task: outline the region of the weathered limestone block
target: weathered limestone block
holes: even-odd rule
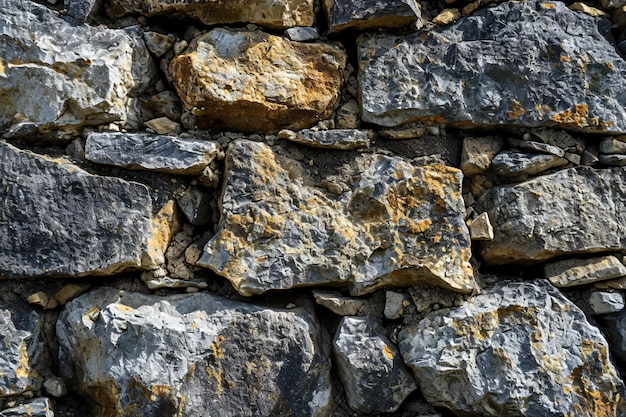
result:
[[[368,154],[346,160],[347,169],[356,169],[349,190],[337,196],[328,194],[318,187],[309,166],[275,152],[265,144],[239,139],[231,144],[227,152],[226,173],[220,204],[222,214],[217,234],[207,244],[197,265],[208,267],[229,279],[241,294],[248,295],[307,285],[343,284],[355,295],[363,294],[385,285],[410,285],[422,282],[446,287],[462,292],[471,292],[474,287],[469,234],[464,221],[465,209],[461,194],[462,175],[458,169],[438,165],[415,167],[403,158]]]
[[[54,408],[49,398],[40,397],[29,401],[26,403],[0,411],[0,417],[54,417],[55,415]]]
[[[545,280],[498,284],[493,290],[469,300],[459,307],[432,312],[418,323],[402,330],[399,335],[399,347],[405,361],[413,370],[424,396],[431,405],[445,407],[458,415],[505,416],[570,416],[585,417],[626,415],[626,405],[624,384],[609,359],[608,345],[597,328],[589,324],[583,313]]]
[[[199,175],[217,156],[220,151],[219,146],[216,142],[196,139],[186,139],[168,136],[139,133],[135,134],[111,132],[89,134],[85,146],[85,158],[95,163],[119,166],[131,169],[148,170],[178,174]]]
[[[573,130],[615,132],[626,132],[626,64],[611,43],[610,22],[570,10],[561,2],[526,1],[522,2],[504,2],[495,7],[481,9],[449,26],[428,31],[417,32],[404,37],[382,34],[363,35],[359,42],[360,66],[359,80],[363,120],[385,126],[393,126],[417,120],[437,120],[462,127],[506,124],[530,127],[555,126]]]
[[[323,3],[327,12],[331,32],[339,32],[347,29],[360,30],[365,30],[377,27],[402,27],[414,22],[421,17],[421,8],[415,0],[402,0],[398,1],[386,0],[324,0]]]
[[[117,121],[125,122],[127,114],[126,104],[127,97],[137,94],[146,88],[155,73],[155,69],[141,36],[135,30],[115,30],[78,24],[35,2],[16,0],[0,0],[0,26],[2,33],[0,42],[0,126],[9,128],[16,134],[48,133],[58,131],[65,133],[76,133],[83,125],[96,125]]]
[[[524,262],[545,260],[565,253],[588,253],[612,251],[626,251],[626,242],[623,238],[626,233],[626,190],[623,183],[626,172],[625,168],[616,168],[597,170],[588,167],[580,166],[535,178],[519,184],[493,188],[479,199],[475,207],[478,212],[487,212],[494,229],[494,240],[481,244],[481,254],[489,264],[501,264],[520,261]]]
[[[206,34],[194,39],[184,53],[174,58],[169,68],[175,87],[184,104],[195,116],[199,127],[215,130],[221,129],[225,130],[251,132],[268,132],[283,128],[298,129],[309,127],[330,115],[338,101],[342,84],[342,72],[346,64],[346,54],[340,49],[328,44],[292,42],[284,38],[257,31],[253,32],[215,29]]]
[[[417,388],[415,381],[403,363],[398,349],[388,338],[384,333],[382,326],[376,319],[369,317],[343,317],[333,341],[334,358],[338,373],[345,389],[349,406],[356,411],[364,413],[386,413],[396,411],[408,395]]]
[[[625,306],[625,297],[622,292],[592,291],[587,298],[587,302],[593,314],[599,315],[620,312]]]
[[[313,0],[230,0],[226,1],[204,0],[109,0],[106,5],[107,14],[112,18],[116,18],[130,14],[141,14],[145,16],[162,16],[199,19],[202,23],[209,25],[237,23],[255,23],[273,29],[283,29],[296,26],[312,26],[315,20],[314,4]]]
[[[563,166],[568,164],[567,160],[558,156],[550,154],[539,154],[513,150],[507,150],[500,153],[493,158],[492,163],[495,172],[499,175],[507,177],[526,175],[534,175],[555,167]]]
[[[560,288],[587,284],[626,276],[626,266],[618,259],[614,256],[604,256],[592,258],[572,258],[558,261],[551,263],[545,265],[544,270],[546,277],[554,285]]]
[[[148,190],[144,185],[115,178],[91,175],[72,164],[23,151],[0,141],[0,188],[2,195],[0,202],[0,278],[51,275],[64,275],[81,276],[91,274],[111,274],[130,268],[136,268],[151,262],[165,250],[159,238],[166,219],[156,215],[153,219],[152,204]]]
[[[76,389],[92,398],[101,407],[99,415],[110,417],[120,416],[175,415],[183,417],[266,416],[273,415],[315,417],[329,416],[331,407],[330,359],[324,355],[319,328],[310,307],[302,306],[287,310],[268,308],[226,299],[207,293],[183,294],[160,297],[102,287],[75,299],[66,306],[57,323],[57,332],[59,340],[61,376],[74,380]]]
[[[289,140],[293,142],[308,146],[320,148],[344,150],[357,149],[369,146],[375,134],[370,130],[346,129],[316,130],[310,129],[304,129],[297,132],[286,130],[279,131],[279,138]]]
[[[466,137],[463,141],[463,147],[461,159],[461,169],[466,176],[482,173],[490,168],[493,159],[503,147],[504,141],[497,137],[489,136],[487,137]]]

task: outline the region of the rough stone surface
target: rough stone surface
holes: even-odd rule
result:
[[[486,294],[477,296],[457,308],[439,310],[430,314],[418,323],[402,330],[399,336],[399,346],[405,361],[413,370],[425,397],[430,404],[445,407],[460,415],[503,416],[570,416],[585,417],[626,415],[624,385],[610,361],[607,343],[598,329],[588,323],[583,313],[544,279],[519,283],[502,283]]]
[[[333,341],[334,356],[339,376],[344,386],[349,406],[356,411],[364,413],[386,413],[395,411],[410,393],[417,388],[415,381],[404,364],[396,346],[385,336],[383,327],[376,319],[365,317],[343,317]]]
[[[20,394],[26,391],[35,391],[40,389],[43,379],[41,375],[44,351],[43,318],[19,298],[17,294],[3,291],[0,295],[0,339],[2,343],[2,353],[0,357],[0,398],[13,395]]]
[[[233,0],[225,1],[203,0],[184,0],[180,1],[162,0],[108,0],[106,7],[107,14],[114,18],[137,13],[147,16],[167,16],[168,18],[185,17],[197,19],[207,25],[239,23],[255,23],[273,29],[283,29],[296,26],[310,26],[314,23],[315,17],[312,0]]]
[[[205,225],[210,222],[212,214],[212,210],[210,205],[211,197],[207,194],[197,187],[190,187],[178,201],[178,204],[188,221],[193,225]]]
[[[494,228],[494,240],[481,244],[481,254],[488,263],[499,264],[520,261],[524,262],[544,260],[566,253],[589,253],[613,250],[626,251],[626,243],[623,238],[626,232],[626,190],[623,185],[623,179],[626,174],[623,168],[615,168],[599,170],[581,166],[542,176],[516,185],[493,188],[479,199],[475,208],[479,212],[487,212]]]
[[[619,292],[593,291],[588,295],[587,301],[593,313],[597,315],[604,314],[615,313],[625,308],[625,298],[623,293]]]
[[[143,185],[116,178],[94,176],[69,163],[36,155],[0,142],[0,190],[4,191],[0,204],[0,277],[28,277],[44,275],[69,275],[110,274],[130,268],[142,266],[148,254],[159,250],[152,214],[152,205],[148,189]]]
[[[311,41],[319,39],[319,33],[317,29],[313,27],[294,27],[292,28],[288,28],[285,32],[285,36],[287,36],[290,40],[294,41],[301,42]]]
[[[626,276],[626,266],[619,261],[615,256],[602,256],[604,257],[586,258],[579,258],[567,259],[547,264],[544,268],[545,274],[552,284],[558,287],[567,287],[581,285]]]
[[[605,155],[601,154],[600,156],[599,154],[599,162],[606,165],[613,166],[626,166],[626,155],[621,155],[617,154],[611,155]]]
[[[360,30],[364,30],[377,27],[402,27],[414,22],[421,17],[421,8],[415,0],[402,0],[398,1],[388,0],[324,0],[323,3],[327,12],[331,32],[340,32],[347,29]]]
[[[307,168],[295,160],[280,155],[264,144],[239,139],[230,145],[227,156],[225,181],[220,203],[222,214],[217,234],[207,244],[197,265],[208,267],[227,278],[241,294],[249,295],[275,289],[283,289],[306,285],[344,284],[355,295],[370,292],[383,285],[404,285],[425,282],[469,293],[474,287],[473,274],[469,259],[471,255],[469,234],[464,222],[465,209],[461,194],[461,174],[458,169],[437,165],[418,167],[401,158],[369,154],[356,161],[351,157],[347,163],[358,169],[357,178],[340,197],[330,196],[311,184],[313,178]]]
[[[0,92],[0,126],[4,130],[9,127],[11,134],[23,136],[34,133],[49,134],[58,131],[74,135],[85,125],[97,125],[116,121],[125,122],[127,114],[126,104],[127,98],[144,90],[155,73],[149,54],[140,36],[133,30],[116,30],[80,24],[61,18],[58,13],[34,2],[17,0],[1,0],[0,5],[0,33]]]
[[[220,150],[219,146],[216,142],[197,139],[186,139],[167,136],[142,133],[134,134],[110,132],[92,133],[87,139],[85,149],[85,158],[95,163],[119,166],[131,169],[147,170],[177,174],[197,175],[215,159]]]
[[[72,17],[80,21],[84,22],[91,19],[96,14],[103,4],[103,0],[65,0],[65,6],[67,10],[67,14]]]
[[[282,127],[296,129],[308,127],[329,116],[337,103],[343,81],[342,72],[346,64],[346,54],[338,48],[325,44],[292,42],[284,38],[257,31],[252,32],[215,29],[195,39],[186,51],[172,60],[169,68],[175,86],[187,109],[192,110],[200,128],[255,132],[273,131]]]
[[[482,173],[490,168],[492,160],[498,152],[502,149],[504,142],[502,139],[492,136],[475,138],[473,137],[468,137],[463,140],[463,147],[461,159],[461,169],[466,176]]]
[[[622,142],[622,141],[610,138],[608,138],[600,142],[599,148],[599,152],[603,154],[626,154],[626,142]]]
[[[330,362],[323,352],[318,326],[309,307],[304,306],[286,310],[267,308],[230,300],[206,293],[160,297],[102,287],[71,301],[60,316],[57,325],[60,348],[61,376],[75,380],[75,388],[88,395],[101,406],[100,416],[135,416],[158,415],[197,416],[250,416],[289,415],[322,417],[329,415],[331,398],[329,372]]]
[[[54,408],[49,398],[39,397],[19,406],[13,407],[0,411],[0,417],[54,417],[55,415]]]
[[[320,130],[304,129],[297,132],[286,130],[279,132],[279,138],[283,138],[302,145],[310,146],[320,148],[344,150],[363,148],[369,146],[374,136],[374,132],[370,130],[344,129]]]
[[[623,309],[616,313],[604,315],[599,318],[603,330],[610,344],[611,350],[616,359],[622,363],[626,363],[626,309]]]
[[[494,236],[493,228],[490,221],[487,213],[482,213],[472,221],[469,226],[471,240],[493,240]]]
[[[348,297],[343,296],[339,293],[316,290],[314,290],[313,293],[316,303],[330,310],[334,313],[341,316],[354,316],[363,314],[368,309],[368,304],[366,300],[360,298]]]
[[[555,155],[559,157],[565,157],[565,150],[553,145],[548,144],[534,141],[530,140],[522,140],[513,138],[509,138],[507,141],[510,146],[528,150],[537,152],[550,154]]]
[[[447,27],[411,34],[403,38],[382,34],[366,34],[359,40],[360,76],[363,120],[385,126],[392,126],[416,120],[437,120],[460,126],[505,124],[530,127],[553,126],[576,130],[618,132],[626,131],[625,95],[626,89],[626,64],[611,44],[610,22],[570,10],[561,2],[526,1],[522,2],[504,2],[493,8],[483,8]]]
[[[499,175],[507,177],[526,175],[535,175],[552,168],[567,165],[568,161],[558,156],[549,154],[538,154],[525,152],[514,150],[507,150],[500,153],[493,158],[492,163],[495,172]]]
[[[565,131],[546,128],[531,129],[531,135],[536,137],[545,143],[551,145],[556,146],[563,149],[567,152],[578,154],[582,154],[585,149],[585,140],[580,138],[575,137]]]

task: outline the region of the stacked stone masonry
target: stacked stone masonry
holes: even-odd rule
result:
[[[626,417],[626,1],[592,0],[582,3],[541,0],[504,1],[434,0],[232,0],[0,0],[0,417],[197,417],[354,417]]]

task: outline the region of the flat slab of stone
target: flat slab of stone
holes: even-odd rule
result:
[[[479,415],[488,417],[568,415],[591,417],[601,415],[614,416],[623,415],[626,405],[624,384],[609,358],[609,347],[600,331],[588,322],[583,312],[568,300],[544,279],[524,282],[507,282],[499,284],[488,292],[468,300],[458,307],[432,312],[416,324],[405,328],[399,333],[399,347],[405,362],[412,368],[425,398],[433,406],[445,407],[457,415]]]
[[[487,212],[494,229],[494,240],[482,243],[480,251],[484,259],[490,264],[502,264],[514,262],[529,262],[546,260],[563,254],[592,253],[614,251],[626,252],[626,242],[623,238],[626,234],[626,197],[623,183],[626,173],[625,168],[597,169],[581,166],[542,176],[516,185],[496,187],[484,194],[477,202],[475,208],[479,212]]]
[[[215,29],[194,39],[184,53],[175,57],[169,67],[174,85],[184,104],[195,116],[199,127],[214,130],[224,130],[250,132],[270,132],[281,128],[298,129],[309,127],[329,116],[337,104],[343,82],[342,73],[346,63],[346,55],[341,49],[327,44],[295,42],[259,31],[250,32],[221,29]]]
[[[471,256],[469,232],[464,222],[465,210],[461,194],[462,173],[457,169],[440,165],[414,166],[406,159],[364,153],[358,158],[346,157],[344,170],[354,170],[349,190],[337,196],[315,186],[311,167],[276,152],[265,144],[243,140],[230,143],[227,154],[226,172],[220,204],[222,212],[217,234],[207,243],[197,265],[209,268],[230,280],[241,294],[248,295],[301,286],[339,284],[349,288],[352,295],[368,293],[384,285],[411,285],[422,282],[437,285],[463,292],[471,292],[474,287],[473,273],[469,260]]]
[[[327,13],[331,32],[340,32],[348,29],[357,30],[365,30],[378,27],[379,28],[385,27],[389,28],[406,26],[420,18],[421,18],[421,8],[415,0],[402,0],[398,1],[390,0],[324,0],[323,3]]]
[[[204,0],[109,0],[106,4],[106,13],[113,18],[118,18],[130,14],[140,14],[147,17],[156,16],[166,16],[170,18],[191,18],[199,20],[206,25],[218,25],[237,23],[254,23],[272,29],[283,29],[298,26],[311,26],[315,23],[314,1],[310,0],[232,0],[225,1]]]
[[[604,257],[584,258],[575,258],[567,259],[548,264],[543,268],[547,279],[555,286],[561,288],[587,284],[626,276],[626,266],[619,259],[614,256],[602,256]]]
[[[449,26],[413,33],[403,37],[376,33],[364,35],[359,40],[359,81],[363,120],[385,126],[393,126],[417,120],[432,120],[462,127],[498,125],[504,124],[529,127],[550,126],[583,131],[626,132],[626,77],[626,64],[611,43],[610,22],[569,10],[562,2],[525,1],[521,2],[503,2],[495,7],[483,8]]]
[[[511,177],[523,175],[535,175],[552,168],[567,165],[568,161],[564,158],[550,154],[541,154],[525,152],[514,150],[506,150],[495,156],[492,161],[492,165],[495,172],[499,175],[507,177]]]
[[[135,134],[111,132],[93,133],[88,136],[85,146],[85,158],[94,163],[112,165],[132,169],[156,171],[176,174],[199,175],[216,157],[220,150],[219,146],[216,142],[197,139],[178,138],[171,136],[155,135],[140,133]]]
[[[155,74],[155,69],[141,36],[133,30],[117,30],[77,23],[71,19],[64,19],[56,12],[32,1],[10,0],[0,0],[0,11],[3,36],[0,40],[0,92],[0,126],[8,126],[12,133],[17,135],[48,134],[53,130],[76,135],[84,125],[98,125],[116,121],[124,122],[127,117],[126,101],[128,96],[133,96],[145,89]]]
[[[0,417],[22,417],[26,416],[31,417],[54,417],[55,415],[53,403],[47,398],[43,397],[39,397],[17,406],[5,409],[0,412]]]
[[[140,267],[156,244],[151,201],[148,189],[144,185],[116,178],[91,175],[72,164],[23,151],[0,141],[0,188],[3,192],[0,208],[0,278],[27,277],[48,275],[57,276],[81,276],[93,274],[111,274],[128,269]]]
[[[279,132],[279,138],[286,139],[292,142],[313,147],[330,149],[345,150],[368,147],[374,138],[374,132],[370,130],[346,129],[318,130],[305,129],[295,132],[288,130],[283,130]]]
[[[75,381],[74,389],[88,396],[101,407],[100,415],[115,417],[128,416],[163,415],[189,417],[287,416],[328,417],[331,412],[330,360],[323,352],[320,330],[311,306],[303,305],[286,310],[254,305],[230,300],[208,293],[182,294],[166,296],[148,295],[101,287],[71,301],[60,315],[56,328],[59,341],[60,376]]]

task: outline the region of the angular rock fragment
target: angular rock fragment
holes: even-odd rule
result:
[[[602,329],[606,335],[612,352],[621,363],[626,363],[626,309],[622,309],[621,311],[600,317],[599,320]]]
[[[623,238],[626,234],[626,196],[623,183],[626,172],[624,168],[616,168],[597,170],[588,167],[580,166],[535,178],[519,184],[493,188],[477,201],[475,208],[478,212],[487,212],[494,229],[494,241],[481,243],[481,254],[489,264],[499,264],[545,260],[563,254],[617,251],[626,252],[626,242]]]
[[[148,190],[144,185],[119,179],[92,175],[69,163],[44,157],[20,150],[0,141],[0,188],[3,192],[0,202],[0,278],[63,275],[82,276],[90,274],[112,274],[126,269],[139,267],[149,262],[165,250],[158,238],[159,219],[152,214],[152,204]]]
[[[548,264],[543,268],[547,279],[554,285],[560,288],[587,284],[626,276],[626,266],[619,261],[615,256],[602,256],[604,257],[586,258],[579,258],[567,259]]]
[[[593,313],[597,315],[604,314],[615,313],[625,308],[625,298],[623,293],[619,292],[593,291],[588,295],[587,301]]]
[[[322,291],[320,290],[313,290],[313,293],[316,303],[330,310],[334,313],[341,316],[352,316],[361,315],[368,312],[368,300],[362,298],[348,297],[343,296],[339,293]]]
[[[331,149],[345,150],[362,148],[369,146],[374,136],[374,132],[370,130],[344,129],[320,130],[304,129],[297,132],[286,130],[279,132],[279,137],[297,143],[313,147]]]
[[[484,172],[491,166],[492,160],[498,152],[502,149],[504,142],[502,139],[492,136],[475,138],[473,137],[468,137],[463,140],[463,147],[461,159],[461,169],[466,176],[468,176]]]
[[[240,293],[246,295],[307,285],[344,284],[353,295],[364,294],[384,285],[408,285],[422,282],[450,288],[462,292],[471,292],[474,287],[469,236],[464,220],[465,209],[461,194],[461,173],[458,169],[437,165],[415,167],[405,159],[365,153],[357,159],[347,158],[341,169],[356,169],[349,190],[338,196],[327,194],[312,184],[318,183],[307,166],[275,152],[265,144],[242,140],[230,144],[227,157],[225,181],[220,203],[222,214],[217,234],[207,244],[197,265],[208,267],[229,279]]]
[[[103,3],[103,0],[65,0],[64,4],[67,10],[67,15],[68,15],[78,20],[83,22],[87,21],[91,19],[97,14]]]
[[[147,170],[177,174],[197,175],[215,159],[220,150],[217,142],[195,139],[185,139],[169,136],[140,133],[134,134],[110,132],[92,133],[87,139],[85,149],[85,158],[95,163],[111,165],[132,169]]]
[[[574,137],[565,131],[545,128],[539,128],[537,129],[532,129],[531,134],[547,144],[561,148],[568,152],[580,154],[585,150],[585,140],[583,139]]]
[[[54,417],[55,415],[54,408],[50,399],[44,397],[40,397],[29,401],[26,403],[0,411],[0,417]]]
[[[0,398],[23,393],[27,391],[36,391],[40,389],[43,382],[43,378],[40,373],[42,370],[45,345],[43,331],[43,319],[32,308],[22,301],[17,295],[3,290],[0,294],[0,339],[2,343],[2,353],[0,357]]]
[[[103,287],[90,292],[70,302],[61,314],[57,323],[60,351],[61,377],[75,381],[74,388],[91,397],[100,407],[100,416],[118,416],[175,415],[183,417],[266,416],[272,415],[324,417],[329,416],[331,403],[330,362],[323,352],[319,327],[310,307],[302,306],[287,310],[270,308],[229,300],[207,293],[200,293],[162,297],[129,292]]]
[[[0,44],[0,127],[10,129],[10,134],[25,136],[37,133],[46,135],[61,134],[77,134],[84,125],[98,125],[116,121],[125,122],[127,115],[127,97],[135,95],[146,89],[155,74],[155,69],[141,36],[132,30],[117,30],[78,24],[35,2],[16,0],[0,0],[0,7],[2,35]]]
[[[567,165],[568,161],[561,157],[549,154],[538,154],[525,152],[514,150],[507,150],[500,153],[493,158],[492,163],[495,172],[499,175],[507,177],[511,177],[523,175],[535,175],[552,168]]]
[[[215,29],[206,34],[194,39],[185,52],[172,60],[169,69],[175,86],[184,104],[194,115],[199,127],[208,129],[253,132],[270,132],[283,128],[298,129],[309,127],[330,115],[338,101],[342,84],[342,72],[346,64],[346,56],[342,49],[326,44],[292,42],[284,38],[257,31],[252,32]]]
[[[286,30],[285,34],[289,39],[293,41],[302,42],[311,41],[319,39],[319,33],[317,29],[313,27],[294,27]]]
[[[459,307],[432,312],[418,323],[402,330],[399,335],[399,346],[405,362],[412,368],[425,397],[431,405],[448,408],[457,415],[506,416],[562,416],[593,417],[602,415],[623,416],[626,411],[625,389],[622,381],[609,359],[608,345],[597,328],[589,324],[583,313],[545,280],[498,284],[493,290],[469,300]]]
[[[414,0],[402,0],[398,1],[382,0],[324,0],[323,3],[326,9],[329,20],[329,24],[331,32],[340,32],[349,29],[357,30],[361,31],[376,27],[381,28],[385,27],[389,28],[405,26],[421,18],[421,9],[418,3]]]
[[[608,21],[572,11],[560,2],[525,1],[502,3],[495,7],[481,9],[449,26],[415,33],[402,37],[385,34],[364,34],[359,41],[360,68],[359,79],[363,120],[385,126],[393,126],[417,120],[433,120],[463,127],[507,124],[527,127],[552,126],[583,131],[626,132],[626,64],[613,45]]]
[[[178,204],[188,221],[193,225],[205,225],[209,223],[212,217],[212,210],[210,205],[212,198],[197,187],[190,187],[178,201]]]
[[[608,138],[600,142],[599,148],[599,152],[603,154],[626,154],[626,142],[610,138]]]
[[[494,236],[493,229],[487,213],[482,213],[472,221],[469,226],[471,240],[493,240]]]
[[[114,19],[129,14],[140,14],[144,16],[166,16],[170,18],[193,18],[199,20],[206,25],[228,24],[235,23],[253,23],[273,29],[283,29],[296,26],[312,26],[315,20],[315,15],[313,7],[313,0],[230,0],[226,1],[204,0],[109,0],[106,5],[107,14]]]
[[[555,155],[559,157],[565,157],[565,151],[559,147],[552,145],[544,143],[528,140],[524,140],[509,138],[507,141],[510,146],[537,152]]]
[[[417,388],[415,381],[405,366],[397,349],[384,333],[382,325],[373,318],[367,317],[343,317],[333,341],[334,358],[339,376],[344,386],[349,406],[356,411],[364,413],[387,413],[396,411],[407,396]]]
[[[599,162],[606,165],[613,166],[626,166],[626,155],[615,154],[611,155],[602,154],[600,155],[599,156]]]

